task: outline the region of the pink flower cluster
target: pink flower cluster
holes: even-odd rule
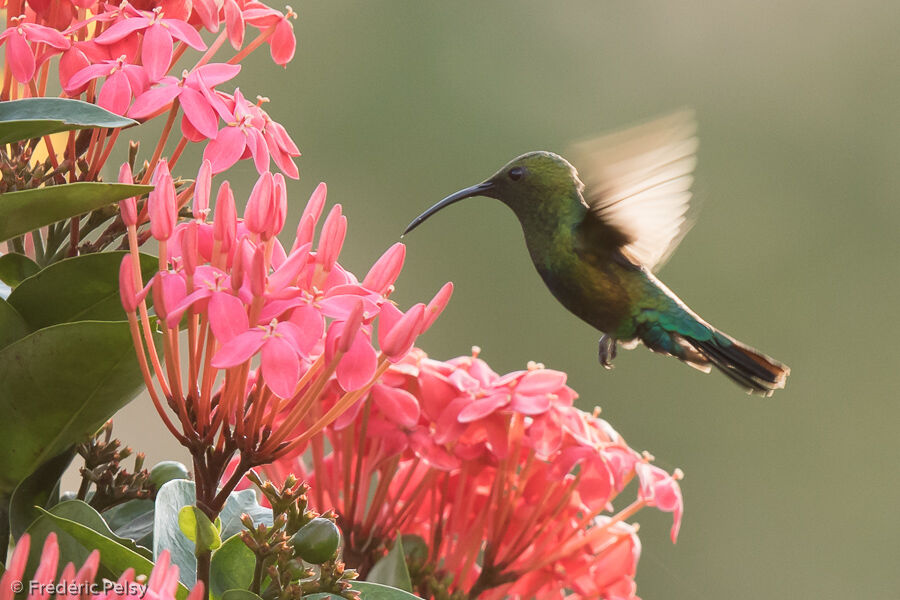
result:
[[[453,286],[447,284],[428,305],[421,303],[404,312],[388,299],[404,262],[405,247],[398,243],[387,250],[361,282],[337,262],[348,224],[339,204],[334,206],[325,219],[316,245],[313,237],[326,203],[326,186],[320,183],[304,211],[291,246],[286,249],[275,236],[283,229],[287,207],[285,177],[266,172],[258,180],[249,197],[243,219],[238,219],[229,182],[223,182],[217,193],[214,218],[208,222],[212,167],[205,160],[192,189],[192,220],[178,224],[179,199],[164,160],[153,177],[155,188],[147,200],[151,232],[160,245],[159,271],[145,287],[138,271],[136,238],[137,208],[134,198],[122,203],[121,213],[129,229],[132,253],[123,259],[120,275],[121,298],[131,321],[138,356],[144,368],[147,386],[168,428],[188,447],[197,438],[211,443],[218,432],[225,462],[217,461],[214,470],[223,469],[231,450],[239,449],[244,470],[303,447],[308,439],[358,401],[392,364],[403,359],[419,335],[431,326],[448,301]],[[143,299],[150,293],[163,335],[163,362],[157,360],[153,330]],[[320,413],[322,391],[327,388],[341,395]],[[166,403],[181,423],[180,433],[168,415]],[[130,178],[125,167],[121,178]]]
[[[260,174],[268,171],[271,159],[288,177],[299,177],[293,160],[300,152],[283,127],[272,120],[259,104],[249,103],[237,89],[228,94],[215,88],[235,77],[241,69],[237,62],[263,43],[269,43],[273,60],[283,66],[293,58],[296,44],[290,19],[296,16],[290,10],[286,15],[255,0],[195,0],[191,2],[126,1],[117,5],[87,0],[29,1],[26,8],[21,0],[7,0],[7,29],[0,34],[0,45],[5,44],[7,72],[1,99],[45,95],[50,60],[58,55],[58,79],[66,97],[85,99],[117,114],[144,121],[169,111],[169,121],[162,137],[166,139],[178,108],[182,108],[181,141],[169,161],[174,164],[186,143],[210,140],[205,156],[211,160],[215,174],[223,171],[240,159],[252,158]],[[178,78],[167,75],[188,48],[205,54]],[[227,39],[238,52],[223,64],[209,62]],[[258,36],[244,47],[244,38],[247,25],[259,30]],[[219,34],[208,47],[200,34],[204,30]],[[12,85],[9,75],[23,87],[20,92]]]
[[[314,507],[335,509],[346,538],[347,555],[358,557],[363,571],[384,552],[384,544],[398,532],[423,537],[436,578],[452,577],[451,589],[472,598],[635,598],[634,575],[641,547],[634,527],[625,520],[647,505],[673,513],[672,540],[676,539],[683,509],[678,470],[672,475],[651,464],[649,455],[634,452],[606,421],[572,406],[577,394],[566,385],[566,374],[531,363],[528,369],[500,376],[476,355],[443,362],[432,360],[417,350],[390,368],[361,400],[321,434],[313,438],[307,457],[280,460],[263,468],[272,479],[279,481],[290,471],[309,479]],[[637,498],[616,513],[613,503],[635,476],[638,480]],[[337,385],[325,389],[325,408],[343,396]],[[418,593],[431,598],[437,591],[419,583]]]
[[[77,570],[73,563],[67,563],[57,579],[60,550],[56,533],[50,533],[45,540],[36,571],[28,581],[24,580],[31,542],[30,535],[26,533],[19,539],[0,582],[0,600],[13,600],[19,592],[27,592],[26,600],[46,600],[54,596],[57,600],[73,600],[90,597],[99,600],[175,600],[179,571],[178,567],[170,562],[169,552],[165,550],[161,553],[148,579],[136,582],[134,570],[130,568],[124,571],[116,582],[99,583],[95,581],[100,561],[100,552],[93,549],[82,567]],[[188,600],[202,600],[204,587],[198,584],[188,595]]]

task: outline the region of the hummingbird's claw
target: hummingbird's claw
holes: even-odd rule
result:
[[[605,334],[600,339],[598,345],[598,354],[599,362],[605,369],[610,370],[615,366],[611,363],[617,354],[617,344],[616,340]]]

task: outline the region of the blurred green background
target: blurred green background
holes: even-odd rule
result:
[[[651,450],[662,467],[684,469],[685,519],[677,546],[668,541],[669,516],[647,510],[639,514],[643,552],[638,571],[638,592],[644,599],[900,599],[900,539],[898,449],[900,366],[897,356],[900,161],[900,4],[893,2],[582,2],[309,2],[295,5],[298,52],[292,64],[282,71],[262,51],[247,61],[237,82],[247,96],[266,95],[271,116],[285,125],[303,151],[300,180],[289,184],[293,203],[288,229],[292,229],[309,194],[321,179],[329,184],[329,203],[341,202],[350,224],[341,263],[361,276],[417,213],[456,189],[481,181],[513,156],[535,149],[563,151],[569,142],[687,106],[696,108],[701,143],[694,197],[704,204],[697,224],[660,275],[703,318],[792,366],[787,388],[770,399],[749,398],[720,375],[705,375],[642,349],[620,353],[612,373],[598,367],[596,354],[597,333],[558,306],[532,269],[516,219],[497,201],[473,198],[444,212],[407,237],[408,257],[395,297],[403,306],[427,299],[447,279],[457,284],[452,304],[420,344],[434,357],[449,358],[482,346],[482,356],[498,371],[514,370],[532,359],[566,371],[586,410],[596,405],[635,448]],[[119,436],[155,460],[172,455],[172,444],[146,402],[135,402],[117,419]],[[247,160],[228,175],[248,189],[255,172]]]

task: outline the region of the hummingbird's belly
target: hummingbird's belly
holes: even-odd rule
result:
[[[633,320],[631,314],[632,299],[630,298],[627,274],[622,267],[614,263],[598,266],[582,261],[567,261],[562,264],[557,263],[554,269],[538,269],[543,280],[556,299],[571,312],[597,329],[623,341],[633,339],[635,335]]]

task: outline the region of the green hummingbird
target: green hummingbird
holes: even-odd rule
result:
[[[631,349],[641,342],[651,350],[674,357],[706,373],[714,366],[749,393],[767,396],[784,386],[791,369],[706,323],[654,275],[690,228],[689,207],[697,143],[694,115],[685,111],[574,146],[577,164],[585,165],[581,174],[563,157],[548,151],[530,152],[513,159],[488,179],[444,198],[410,223],[404,236],[441,209],[468,197],[481,196],[495,198],[510,207],[520,221],[530,256],[537,270],[554,297],[571,312],[603,333],[599,343],[599,363],[611,369],[618,344]]]

